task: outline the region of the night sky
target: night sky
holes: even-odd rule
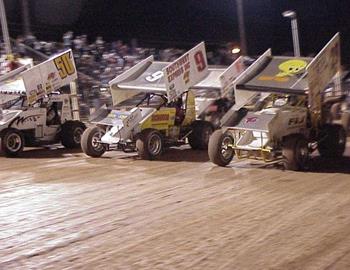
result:
[[[70,29],[77,34],[87,33],[92,39],[97,35],[101,35],[107,40],[114,40],[121,39],[126,41],[136,37],[142,45],[151,45],[189,47],[199,41],[203,40],[212,45],[222,45],[230,41],[238,40],[238,31],[235,1],[230,0],[97,0],[29,0],[31,11],[31,23],[34,34],[41,39],[59,40],[64,32]],[[248,51],[250,55],[257,55],[271,47],[274,54],[280,54],[292,51],[292,40],[289,20],[281,16],[282,11],[292,9],[297,11],[302,54],[307,55],[317,52],[336,32],[341,31],[342,42],[343,62],[350,64],[350,0],[244,0],[246,30],[247,34]],[[5,0],[10,26],[11,35],[16,36],[21,30],[20,0]]]

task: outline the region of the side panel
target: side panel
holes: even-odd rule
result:
[[[338,32],[313,60],[307,67],[308,74],[309,90],[309,106],[311,110],[312,116],[312,121],[315,127],[322,116],[321,114],[322,108],[322,95],[321,93],[332,79],[336,73],[340,74],[341,67],[340,50],[340,37]]]
[[[236,86],[238,84],[246,78],[250,76],[260,69],[261,67],[265,62],[266,58],[271,56],[271,49],[268,49],[265,53],[258,58],[255,62],[236,78],[237,79],[233,82],[235,95],[235,100],[236,104],[232,107],[233,110],[237,110],[241,108],[245,105],[257,94],[256,92],[240,90],[237,89]]]
[[[269,125],[269,129],[271,133],[271,137],[279,139],[290,134],[294,134],[296,133],[301,134],[306,131],[307,113],[306,108],[289,108],[281,109],[278,113],[277,117]]]
[[[220,122],[221,122],[221,126],[226,126],[229,122],[230,124],[230,120],[236,112],[237,111],[244,106],[258,94],[257,92],[240,90],[236,89],[236,85],[238,84],[247,77],[256,72],[262,65],[265,62],[266,58],[271,56],[271,49],[268,49],[265,53],[258,58],[254,63],[239,75],[232,83],[234,87],[235,99],[236,104],[230,108],[227,112],[222,118]]]
[[[143,130],[148,128],[152,128],[160,130],[167,130],[169,127],[174,125],[176,109],[174,108],[161,108],[149,116],[141,125],[141,129]]]
[[[172,101],[185,92],[190,88],[206,77],[209,74],[204,41],[167,66],[163,70],[165,79],[165,83],[167,91],[169,101]]]
[[[44,128],[46,125],[46,108],[35,108],[24,111],[16,117],[9,123],[8,127],[11,128],[15,128],[21,130],[35,130],[35,136],[39,138],[44,137]]]
[[[237,60],[232,63],[219,77],[221,86],[221,95],[224,97],[229,97],[232,95],[231,91],[233,88],[233,83],[235,80],[239,75],[241,73],[245,70],[245,66],[241,55]]]
[[[196,120],[196,112],[195,101],[195,97],[192,91],[188,91],[186,99],[186,112],[184,121],[182,122],[182,126],[186,126],[191,124],[192,122]]]
[[[37,100],[67,84],[77,79],[77,71],[75,66],[73,54],[71,50],[68,50],[22,73],[22,75],[27,94],[29,104],[34,104]]]

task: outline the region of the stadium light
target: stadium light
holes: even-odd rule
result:
[[[284,11],[282,14],[283,17],[291,19],[291,25],[293,42],[294,54],[294,56],[300,57],[300,51],[299,36],[298,31],[297,16],[295,11],[291,10],[286,10],[288,11]]]
[[[232,54],[239,54],[241,51],[242,50],[238,47],[235,47],[231,50]]]
[[[240,40],[240,47],[243,55],[247,55],[246,35],[245,32],[244,17],[243,0],[235,0],[236,2],[237,13],[238,19],[239,32]]]

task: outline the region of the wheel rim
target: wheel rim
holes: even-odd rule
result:
[[[157,134],[153,134],[150,138],[148,142],[148,149],[150,153],[150,154],[155,155],[159,154],[161,150],[162,144],[161,139]]]
[[[343,131],[339,132],[339,137],[338,146],[339,144],[342,148],[346,143],[346,136],[345,132],[341,132]]]
[[[76,144],[80,144],[81,140],[82,132],[83,134],[83,129],[79,127],[75,129],[73,135],[73,139]]]
[[[232,147],[229,146],[233,144],[233,140],[230,136],[226,136],[222,139],[221,148],[221,154],[224,159],[227,160],[231,159],[233,155],[233,151],[234,151]]]
[[[91,144],[93,148],[97,151],[99,151],[103,150],[103,146],[100,142],[100,140],[102,136],[102,132],[98,131],[94,133],[91,140]]]
[[[298,147],[298,160],[300,165],[302,166],[306,165],[305,164],[308,160],[309,156],[309,152],[308,147],[306,143],[299,142]]]
[[[6,145],[7,149],[11,151],[12,152],[16,152],[20,150],[22,146],[22,139],[20,135],[16,133],[11,133],[7,138]]]

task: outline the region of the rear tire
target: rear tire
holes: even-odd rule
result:
[[[206,150],[208,147],[209,139],[211,135],[213,132],[213,127],[209,122],[200,120],[199,120],[192,122],[192,132],[189,134],[188,139],[190,145],[192,149],[197,150]]]
[[[208,154],[211,161],[212,162],[217,165],[223,167],[227,165],[231,162],[233,158],[235,153],[233,148],[228,145],[234,145],[234,140],[231,134],[227,132],[223,134],[222,130],[216,130],[211,136],[209,140],[208,150]]]
[[[23,150],[24,146],[24,137],[22,133],[18,130],[11,128],[9,129],[8,129],[2,134],[1,139],[1,148],[7,157],[15,157],[19,155]]]
[[[346,133],[344,128],[342,125],[334,124],[327,124],[322,127],[320,139],[318,143],[318,150],[321,156],[327,158],[334,158],[341,157],[343,154],[345,150],[346,142]]]
[[[345,130],[345,131],[347,135],[349,131],[350,119],[350,112],[343,112],[341,117],[341,121],[342,125]]]
[[[141,159],[149,160],[153,160],[157,158],[162,154],[164,145],[163,137],[161,133],[154,129],[147,129],[142,131],[139,137],[136,142],[136,146],[138,154],[139,155]]]
[[[332,118],[333,122],[335,120],[339,120],[341,112],[341,103],[336,103],[332,105],[330,109],[330,114]]]
[[[102,156],[105,152],[106,150],[104,146],[100,143],[98,142],[104,134],[104,130],[100,128],[95,126],[96,127],[90,127],[86,129],[82,135],[81,142],[81,147],[84,153],[89,156],[94,157],[98,157]]]
[[[80,148],[81,146],[81,138],[83,133],[86,128],[86,127],[82,122],[78,121],[67,121],[62,125],[61,138],[61,142],[64,147],[69,149]]]
[[[306,140],[303,136],[299,135],[294,135],[287,137],[284,142],[282,149],[283,161],[284,168],[287,170],[297,171],[304,170],[307,166],[309,158],[309,153],[308,144]]]

